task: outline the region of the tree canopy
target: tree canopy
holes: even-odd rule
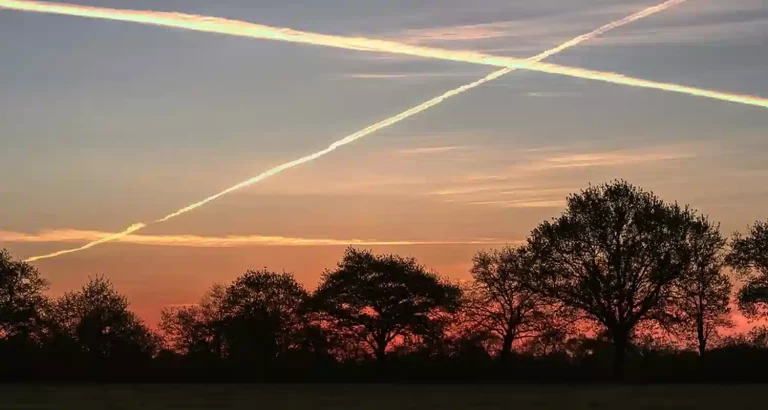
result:
[[[688,335],[695,335],[695,346],[701,357],[705,354],[708,343],[712,337],[718,335],[718,329],[732,326],[730,314],[730,302],[732,287],[730,279],[723,271],[726,240],[722,237],[718,226],[709,221],[707,217],[698,217],[692,226],[687,242],[691,261],[678,282],[673,287],[672,298],[664,313],[668,320],[662,320],[684,340],[691,340]]]
[[[459,287],[446,282],[433,273],[429,272],[414,259],[391,255],[376,255],[369,251],[348,248],[335,270],[325,272],[318,288],[313,295],[313,306],[315,310],[324,314],[331,325],[368,346],[379,361],[384,360],[388,346],[397,338],[411,335],[424,336],[435,331],[441,314],[454,312],[458,308],[461,292]]]
[[[534,258],[535,264],[530,282],[534,290],[565,305],[579,310],[587,318],[606,328],[610,334],[616,352],[614,373],[618,377],[623,376],[625,351],[632,331],[640,322],[657,317],[670,299],[670,292],[674,284],[685,272],[691,257],[686,243],[696,216],[688,208],[666,203],[656,196],[624,181],[618,181],[597,186],[592,186],[567,198],[566,209],[560,217],[541,223],[530,235],[527,246]]]
[[[63,339],[63,345],[69,345],[72,349],[71,354],[81,355],[90,360],[131,360],[151,358],[158,348],[159,342],[155,334],[130,310],[127,299],[116,291],[110,281],[102,276],[98,276],[87,283],[78,291],[67,293],[53,303],[52,312],[55,336]]]
[[[737,298],[740,310],[748,316],[755,318],[768,315],[768,221],[755,223],[746,234],[736,233],[731,240],[731,250],[727,257],[727,263],[731,266],[746,279],[744,286],[740,289]]]
[[[292,275],[287,273],[274,273],[265,269],[258,271],[248,271],[226,287],[214,286],[198,305],[166,309],[163,313],[161,325],[172,344],[183,351],[211,355],[245,363],[258,361],[262,367],[268,365],[295,346],[301,344],[303,326],[300,311],[309,294],[297,283]]]
[[[34,267],[24,262],[13,260],[7,250],[0,250],[0,338],[13,338],[17,337],[28,338],[38,336],[42,326],[41,319],[41,314],[46,304],[46,299],[43,292],[47,289],[48,283]]]
[[[531,274],[532,262],[527,250],[523,247],[513,248],[508,246],[499,250],[481,251],[474,256],[471,272],[473,280],[465,292],[464,311],[468,318],[472,329],[476,331],[483,330],[491,333],[500,339],[499,356],[506,357],[510,354],[514,342],[540,334],[547,327],[554,305],[542,295],[532,289],[527,282]]]

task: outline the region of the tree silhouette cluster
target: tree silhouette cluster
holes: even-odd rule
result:
[[[163,309],[159,326],[152,330],[129,309],[128,301],[103,277],[95,277],[79,290],[53,299],[44,295],[47,283],[32,265],[13,260],[7,251],[0,252],[0,375],[8,380],[250,380],[273,381],[302,380],[576,380],[609,378],[655,380],[763,380],[768,359],[768,327],[757,327],[744,335],[732,331],[732,304],[752,320],[768,316],[768,222],[758,222],[746,233],[724,239],[717,224],[686,206],[667,202],[622,180],[585,189],[568,197],[564,213],[535,227],[523,245],[479,252],[472,260],[471,281],[455,283],[420,265],[415,259],[348,248],[335,269],[325,271],[315,291],[308,291],[289,273],[250,270],[226,286],[213,286],[196,304]],[[730,269],[744,285],[733,295]]]

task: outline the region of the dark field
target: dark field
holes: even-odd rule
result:
[[[600,385],[538,386],[397,385],[149,385],[5,385],[0,388],[0,409],[56,409],[79,410],[102,409],[305,409],[309,408],[328,409],[404,410],[409,409],[570,409],[727,409],[765,409],[764,398],[768,385],[677,385],[621,386]]]

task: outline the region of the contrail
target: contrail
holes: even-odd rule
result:
[[[121,243],[144,245],[175,247],[205,247],[228,248],[254,246],[308,247],[327,246],[404,246],[427,245],[496,245],[514,243],[519,243],[519,240],[503,240],[496,238],[491,238],[460,240],[403,240],[349,239],[305,238],[276,236],[246,235],[209,236],[189,235],[136,235],[130,234],[115,240]],[[37,234],[30,234],[0,230],[0,241],[4,242],[27,243],[47,243],[92,241],[109,237],[115,234],[105,232],[81,230],[55,230],[47,231]]]
[[[451,97],[455,96],[515,70],[512,68],[506,68],[490,74],[479,80],[452,90],[401,113],[370,126],[333,143],[325,149],[289,162],[279,165],[245,181],[239,183],[225,190],[165,216],[153,223],[161,223],[202,206],[225,195],[256,183],[283,171],[316,159],[352,142],[428,109]],[[534,61],[546,58],[558,52],[613,29],[663,10],[687,0],[670,0],[662,4],[649,8],[586,34],[577,37],[559,46],[528,59]],[[122,238],[144,228],[146,224],[140,223],[133,225],[124,231],[90,243],[78,248],[64,250],[49,254],[33,257],[26,260],[28,262],[55,257],[84,250],[97,245]]]
[[[409,45],[390,41],[356,37],[348,37],[313,33],[250,23],[236,20],[179,13],[105,8],[23,0],[0,0],[0,7],[22,11],[57,14],[131,22],[245,37],[274,40],[364,51],[391,53],[487,65],[517,69],[522,69],[645,88],[656,89],[763,107],[768,108],[768,99],[756,96],[734,94],[634,78],[615,73],[590,70],[539,62],[531,59],[526,60],[461,50],[451,50],[429,47]]]

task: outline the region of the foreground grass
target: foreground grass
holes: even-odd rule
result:
[[[325,384],[303,385],[228,384],[214,385],[176,384],[159,385],[118,384],[110,385],[0,385],[0,409],[64,409],[68,410],[123,409],[153,410],[158,409],[336,409],[395,410],[418,409],[609,409],[707,409],[720,410],[765,408],[764,398],[768,385],[661,385],[639,386],[583,385],[553,386],[494,385],[383,385]]]

